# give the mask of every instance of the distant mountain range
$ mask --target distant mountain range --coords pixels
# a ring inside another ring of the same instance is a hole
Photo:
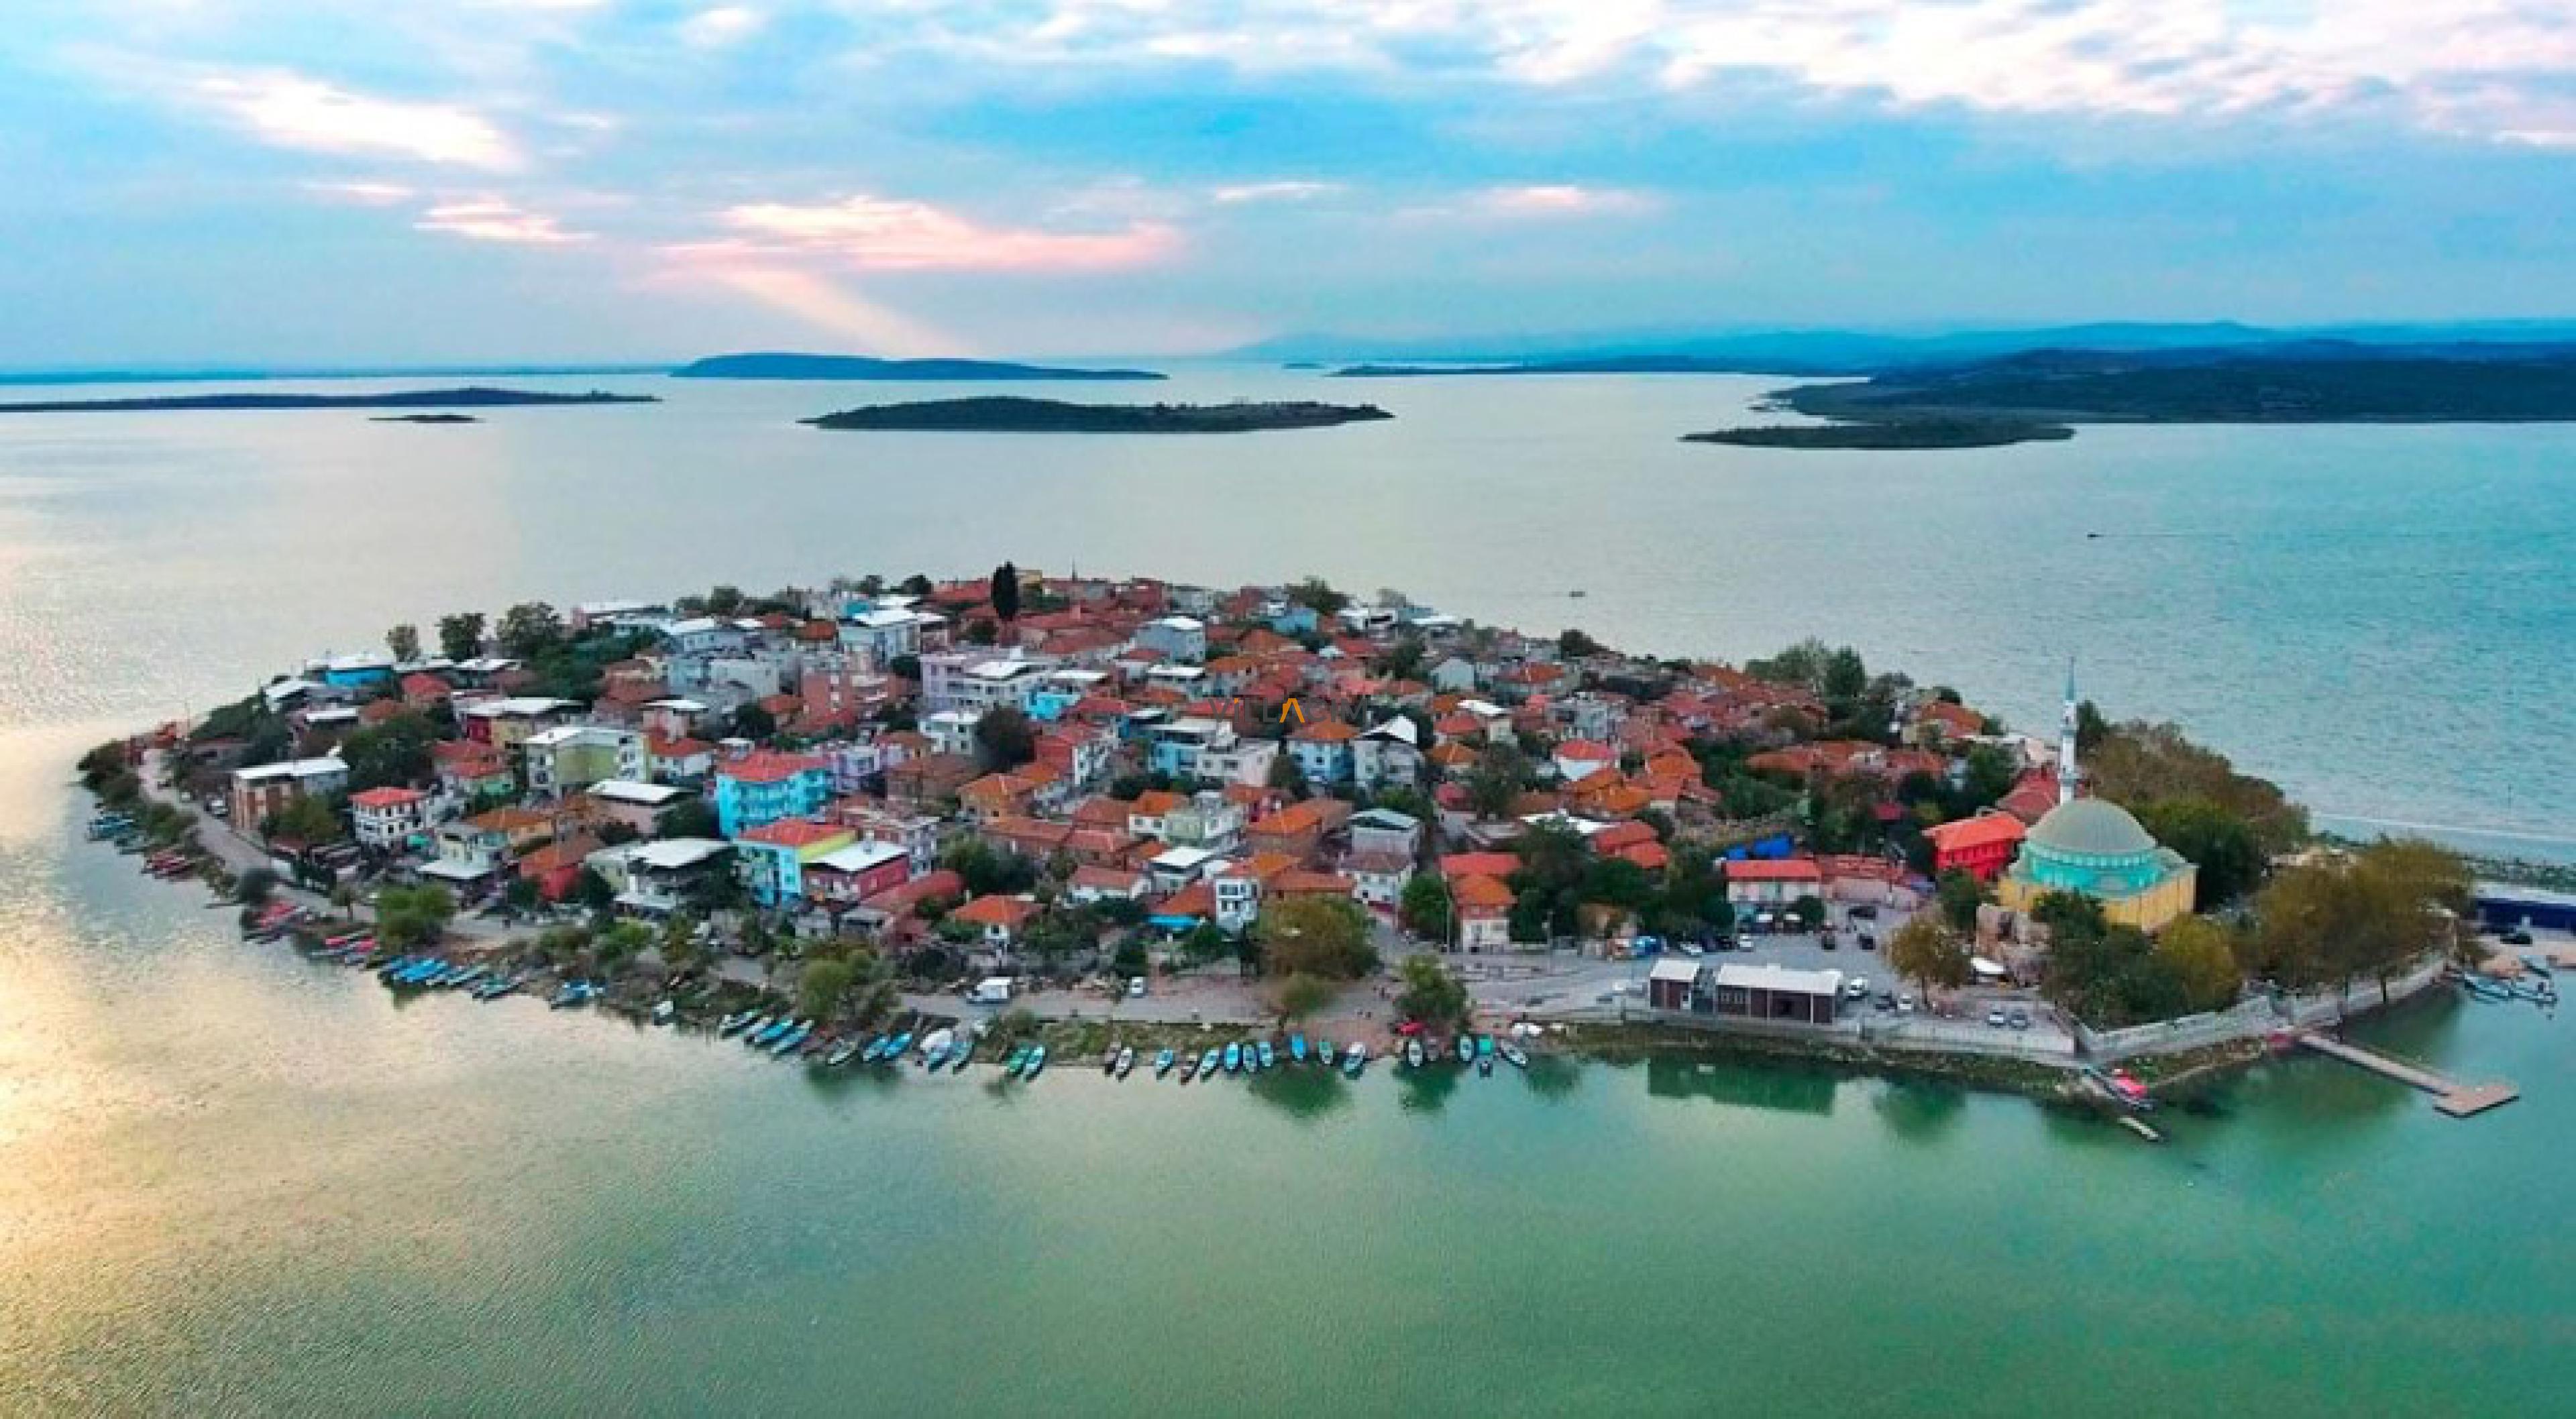
[[[1390,340],[1320,334],[1286,336],[1229,351],[1228,358],[1290,363],[1339,362],[1368,366],[1371,374],[1389,374],[1388,366],[1508,366],[1515,372],[1687,372],[1813,375],[1865,374],[1924,365],[1950,364],[2049,349],[2128,352],[2336,346],[2378,349],[2489,345],[2576,344],[2576,319],[2266,328],[2238,323],[2104,323],[2011,329],[1907,333],[1830,330],[1717,332],[1661,331]]]
[[[1042,381],[1159,381],[1167,377],[1151,370],[1075,368],[968,359],[885,359],[861,356],[778,352],[726,354],[698,360],[670,371],[676,378],[766,380],[961,382]]]

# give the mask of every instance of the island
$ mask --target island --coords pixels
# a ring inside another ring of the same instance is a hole
[[[480,419],[472,415],[453,413],[417,413],[380,416],[373,417],[370,422],[430,425],[456,425],[481,423]]]
[[[721,355],[698,360],[670,372],[674,378],[798,381],[982,382],[1021,381],[1162,381],[1167,376],[1152,370],[1119,368],[1077,368],[957,358],[896,359],[787,352],[755,352]]]
[[[1219,434],[1316,427],[1392,419],[1392,413],[1373,405],[1340,405],[1309,401],[1242,402],[1222,404],[1098,405],[1009,396],[992,396],[858,407],[801,421],[819,428],[836,430],[1048,433],[1161,434]]]
[[[1926,417],[1807,425],[1769,425],[1741,426],[1683,435],[1682,441],[1753,447],[1815,450],[1832,449],[1883,451],[1990,448],[2032,441],[2072,439],[2075,430],[2065,425],[2013,419]]]
[[[2076,423],[2554,422],[2576,420],[2576,347],[2469,345],[2390,349],[2321,341],[2258,349],[2123,351],[2045,350],[1968,363],[1879,373],[1864,381],[1802,386],[1782,391],[1775,397],[1803,414],[1860,421],[1960,418]]]
[[[602,392],[565,393],[484,387],[346,394],[233,392],[106,399],[0,403],[0,414],[97,412],[314,410],[319,409],[402,409],[423,410],[533,406],[573,406],[657,403],[656,396]]]
[[[1526,361],[1497,364],[1357,364],[1331,371],[1335,378],[1399,378],[1469,375],[1628,374],[1673,373],[1712,374],[1783,373],[1778,368],[1764,368],[1743,359],[1673,354],[1641,354]]]

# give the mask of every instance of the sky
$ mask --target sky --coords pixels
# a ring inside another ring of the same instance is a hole
[[[1300,331],[1399,337],[1651,329],[1918,328],[2117,319],[2311,322],[2576,316],[2576,5],[2560,0],[609,0],[605,0],[16,0],[0,33],[0,367],[248,361],[310,363],[670,359],[744,347],[1002,356],[1192,354]]]

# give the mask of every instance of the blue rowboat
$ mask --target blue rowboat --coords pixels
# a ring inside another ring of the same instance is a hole
[[[1307,1040],[1301,1032],[1292,1034],[1289,1046],[1290,1055],[1293,1062],[1301,1065],[1307,1062],[1309,1052]]]
[[[1168,1047],[1159,1051],[1155,1058],[1153,1067],[1156,1078],[1160,1078],[1169,1074],[1176,1065],[1177,1059],[1176,1052]]]
[[[1266,1039],[1257,1043],[1258,1068],[1267,1071],[1275,1066],[1275,1056],[1271,1043]]]
[[[1365,1046],[1356,1040],[1349,1045],[1344,1053],[1342,1067],[1344,1072],[1348,1077],[1356,1079],[1362,1075],[1366,1060]]]
[[[1223,1048],[1223,1067],[1230,1073],[1240,1073],[1243,1066],[1242,1049],[1239,1042],[1230,1042]]]

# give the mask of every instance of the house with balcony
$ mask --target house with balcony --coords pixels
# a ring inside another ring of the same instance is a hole
[[[648,739],[642,732],[592,724],[558,725],[534,733],[521,743],[521,760],[530,795],[552,800],[576,794],[596,783],[612,780],[641,780],[649,775]]]
[[[857,906],[865,900],[903,885],[913,877],[913,860],[903,847],[887,842],[856,841],[802,863],[802,892],[806,900],[837,914]]]
[[[755,901],[764,906],[794,905],[806,899],[805,876],[807,866],[857,842],[856,831],[847,827],[790,817],[750,828],[734,837],[736,874]]]
[[[262,823],[295,801],[309,796],[327,798],[346,790],[349,776],[348,764],[334,755],[264,764],[232,771],[229,821],[244,830],[257,831]]]
[[[400,852],[416,837],[427,832],[430,796],[417,790],[399,787],[381,787],[352,794],[349,800],[355,839],[361,844],[381,852]]]
[[[720,830],[727,838],[737,838],[750,829],[789,818],[813,817],[821,813],[832,798],[832,776],[829,762],[820,756],[755,752],[740,758],[721,762],[715,768],[713,794]]]

